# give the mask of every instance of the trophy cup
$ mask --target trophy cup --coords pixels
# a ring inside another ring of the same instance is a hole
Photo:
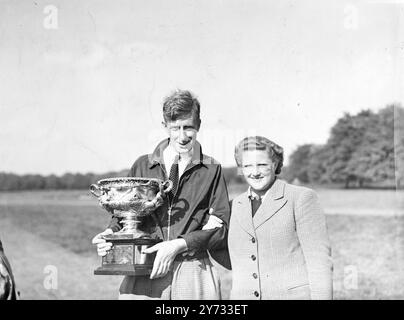
[[[156,228],[157,220],[154,210],[163,204],[163,196],[172,189],[172,182],[169,180],[165,181],[158,179],[130,177],[119,177],[115,178],[103,179],[90,186],[90,192],[97,197],[101,206],[114,216],[120,218],[120,222],[123,226],[121,230],[112,234],[104,235],[103,238],[108,242],[112,242],[112,247],[105,256],[102,257],[102,265],[93,272],[97,275],[147,275],[151,273],[155,256],[155,253],[151,254],[146,254],[142,253],[143,250],[154,245],[162,240],[156,237],[152,237],[151,234]]]

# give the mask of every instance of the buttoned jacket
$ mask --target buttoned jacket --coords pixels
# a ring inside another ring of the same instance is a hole
[[[247,192],[240,195],[232,201],[232,212],[230,221],[228,243],[232,269],[232,282],[231,299],[332,299],[332,266],[330,242],[328,237],[325,217],[315,192],[308,188],[291,185],[277,178],[267,193],[260,207],[252,219],[251,204]]]

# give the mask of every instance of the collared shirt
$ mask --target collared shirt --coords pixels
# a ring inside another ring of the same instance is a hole
[[[185,170],[187,166],[191,161],[193,153],[193,149],[192,148],[189,152],[185,153],[178,154],[174,149],[174,148],[169,145],[164,149],[163,153],[163,157],[164,163],[167,173],[167,175],[169,175],[171,168],[176,156],[179,155],[178,169],[179,171],[179,178],[181,177]]]
[[[262,203],[263,202],[270,189],[270,187],[263,196],[261,196],[256,193],[252,190],[251,186],[249,186],[247,191],[247,195],[250,201],[254,199],[261,199]]]

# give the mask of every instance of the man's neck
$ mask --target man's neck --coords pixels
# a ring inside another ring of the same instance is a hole
[[[170,144],[167,147],[167,149],[165,151],[172,155],[179,155],[179,158],[184,160],[187,159],[192,158],[193,152],[193,148],[188,151],[189,152],[182,153],[178,153],[176,149]]]
[[[188,152],[179,154],[172,146],[168,145],[164,151],[163,150],[164,164],[167,171],[168,172],[170,172],[171,168],[176,156],[179,155],[179,175],[180,177],[185,170],[188,164],[191,162],[193,149],[192,149]]]

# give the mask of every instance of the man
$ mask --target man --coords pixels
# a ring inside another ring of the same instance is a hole
[[[142,156],[133,164],[128,176],[137,177],[158,178],[164,180],[169,179],[174,182],[173,190],[164,203],[156,212],[160,224],[156,231],[165,240],[146,250],[146,254],[156,252],[156,256],[150,277],[144,276],[125,276],[120,288],[120,299],[220,299],[220,283],[211,262],[208,257],[207,250],[219,249],[224,246],[227,235],[227,229],[230,213],[227,190],[220,164],[202,153],[201,145],[196,140],[200,125],[200,104],[196,97],[188,91],[178,90],[165,99],[163,105],[163,125],[169,138],[160,143],[152,154]],[[106,243],[100,236],[121,230],[118,219],[112,219],[108,228],[92,240],[97,246],[98,254],[103,257],[110,248],[112,243]]]
[[[3,250],[2,244],[0,239],[0,300],[16,300],[17,298],[15,287],[15,284],[10,264]]]
[[[291,185],[277,178],[283,164],[283,148],[266,138],[260,136],[246,137],[236,146],[235,153],[236,162],[249,186],[248,190],[235,198],[232,202],[232,214],[229,229],[228,245],[232,268],[233,284],[230,299],[250,300],[295,299],[332,299],[332,270],[331,249],[327,231],[325,216],[314,191],[308,188]]]

